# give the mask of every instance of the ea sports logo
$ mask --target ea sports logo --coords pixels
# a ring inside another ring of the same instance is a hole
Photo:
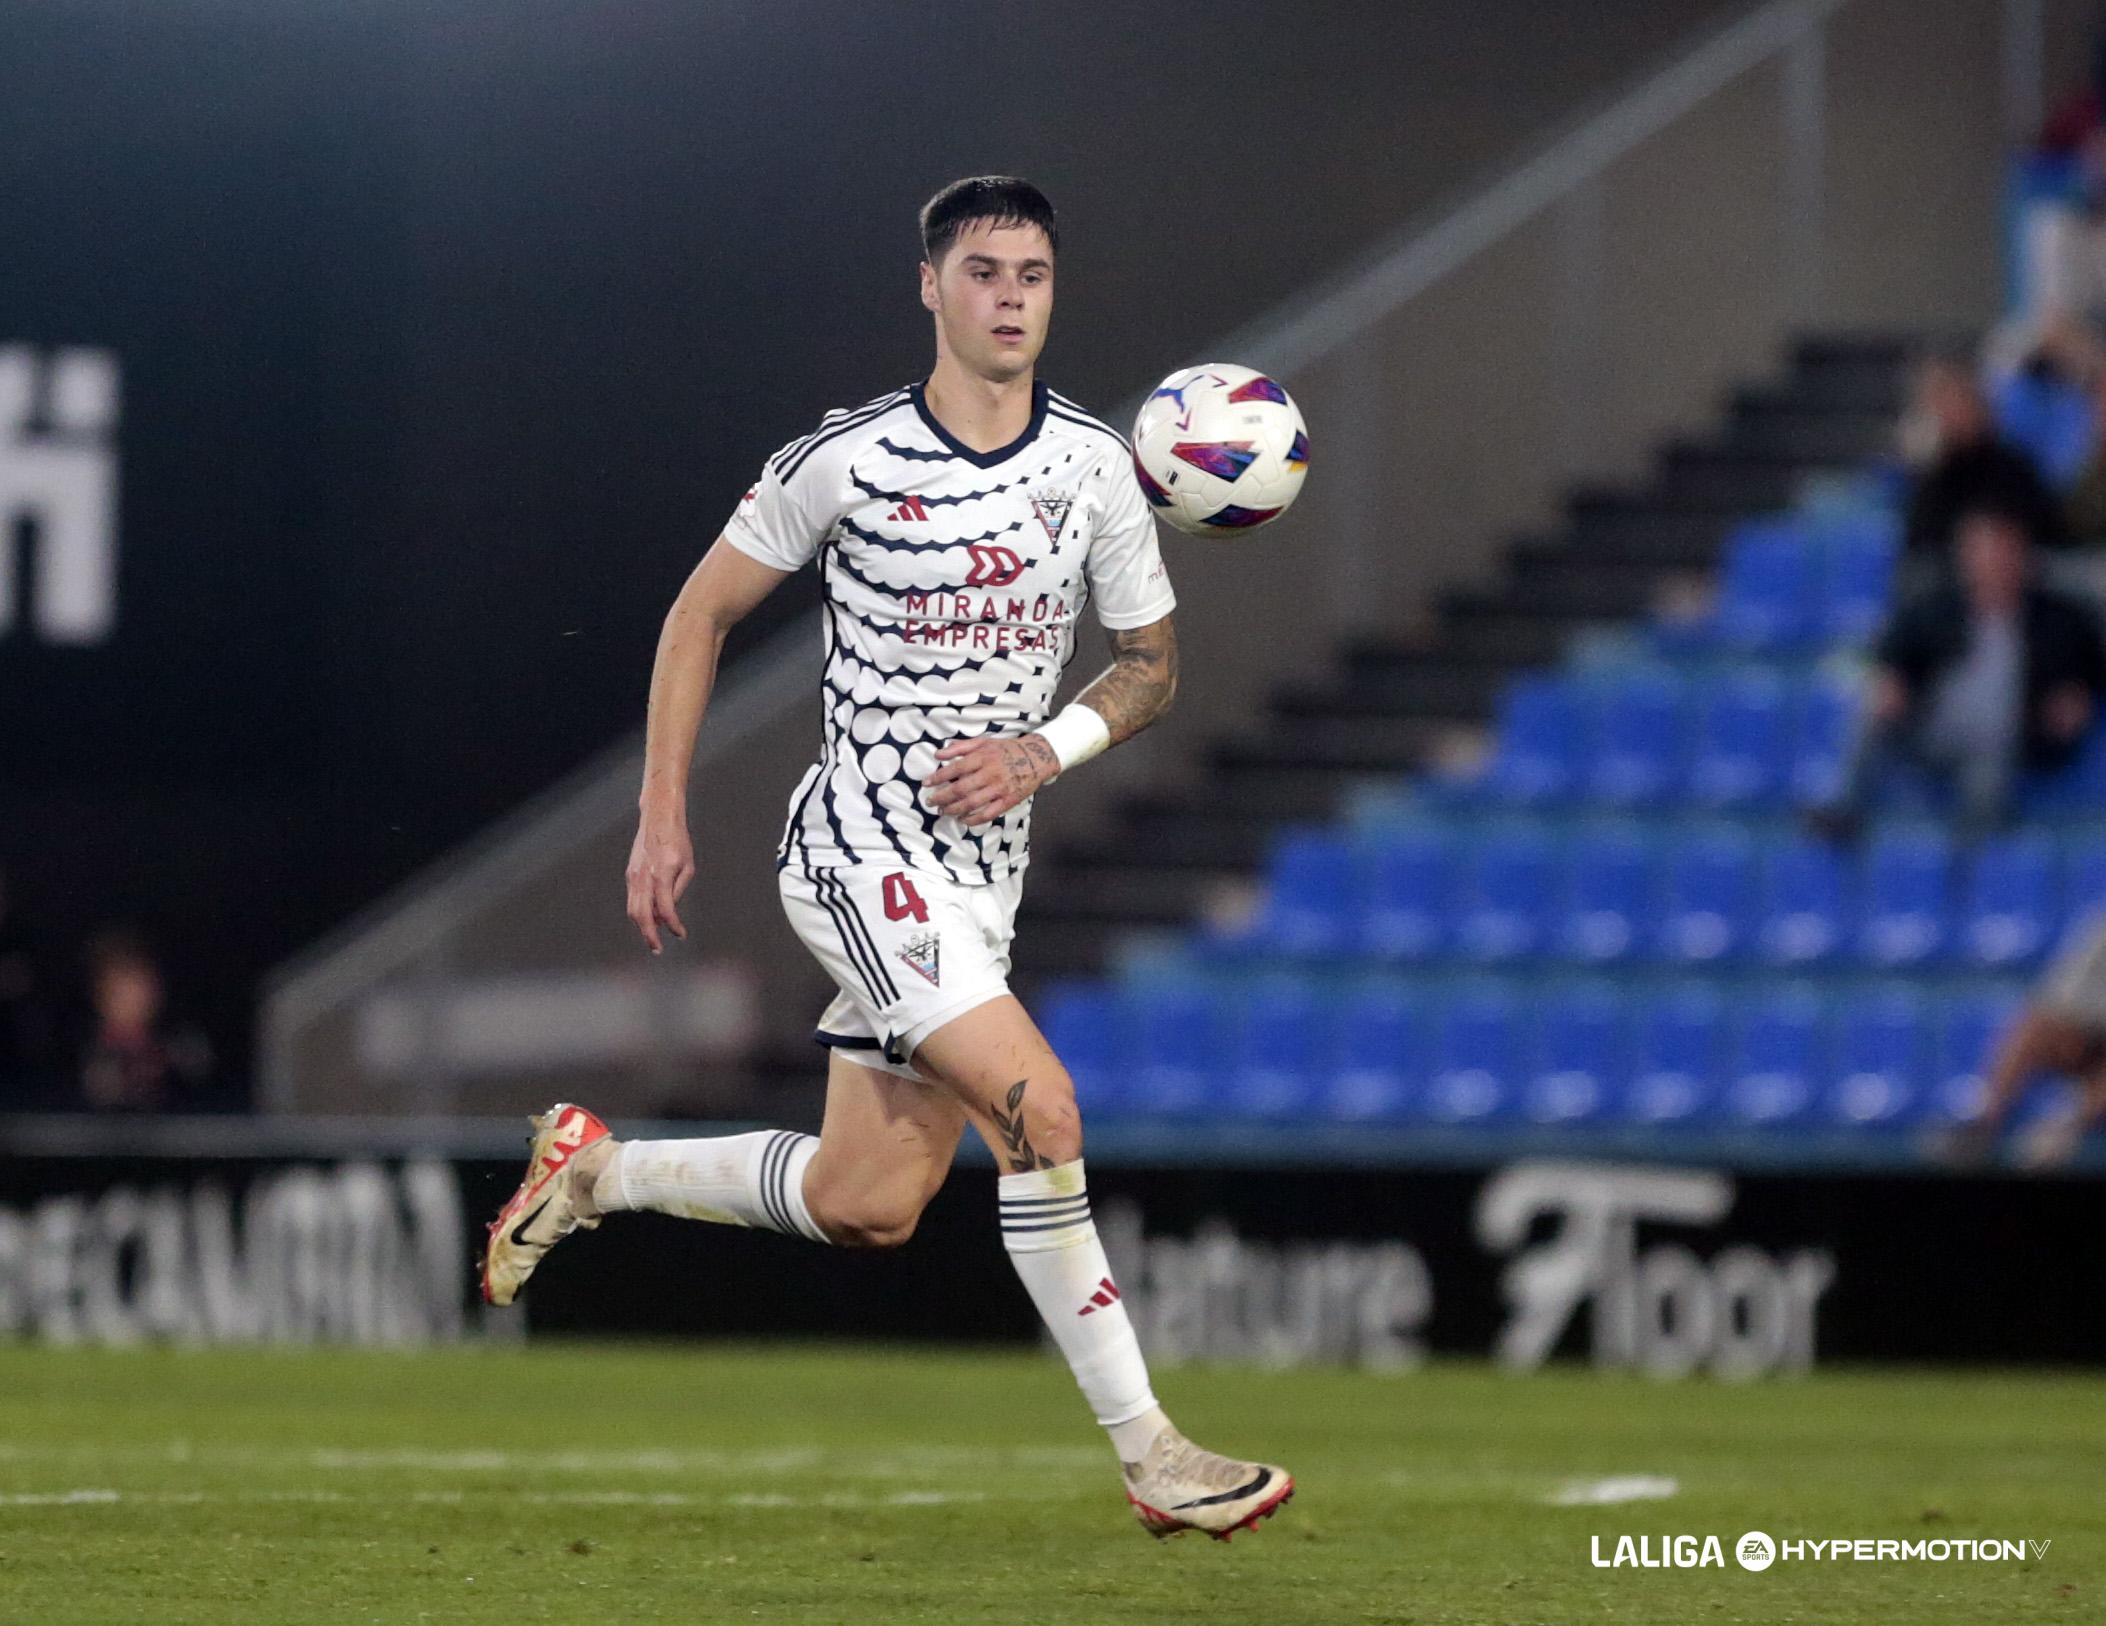
[[[1015,582],[1024,572],[1024,563],[1016,552],[1006,547],[987,545],[971,545],[968,550],[972,560],[972,568],[965,585],[969,587],[1003,587]]]
[[[1751,1572],[1760,1572],[1770,1567],[1776,1558],[1776,1544],[1766,1533],[1752,1531],[1743,1535],[1736,1544],[1735,1555],[1742,1568]]]

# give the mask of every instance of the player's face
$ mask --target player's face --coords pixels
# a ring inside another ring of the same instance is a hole
[[[922,303],[936,315],[940,345],[972,373],[995,381],[1030,373],[1045,342],[1053,300],[1053,252],[1044,232],[1036,226],[1002,226],[977,221],[960,233],[936,269],[924,262],[921,269]]]

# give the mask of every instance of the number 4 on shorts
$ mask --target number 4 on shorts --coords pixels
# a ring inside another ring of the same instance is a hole
[[[918,923],[927,923],[929,916],[926,904],[905,872],[895,872],[885,877],[883,883],[883,905],[886,918],[891,921],[911,919]]]

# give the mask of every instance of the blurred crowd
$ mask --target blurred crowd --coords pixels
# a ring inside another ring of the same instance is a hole
[[[142,934],[125,926],[110,926],[95,933],[77,954],[56,953],[13,905],[5,873],[0,871],[0,1112],[34,1110],[137,1112],[205,1109],[225,1105],[211,1042],[173,1006],[162,962]]]
[[[1978,352],[1951,348],[1922,358],[1898,435],[1906,486],[1904,563],[1895,612],[1872,652],[1873,670],[1840,794],[1812,815],[1817,828],[1846,839],[1856,832],[1884,780],[1902,763],[1947,784],[1960,834],[1978,839],[2008,822],[2021,769],[2051,770],[2069,763],[2098,723],[2106,682],[2106,334],[2106,33],[2102,33],[2090,84],[2056,111],[2019,175],[2011,240],[2012,302]]]

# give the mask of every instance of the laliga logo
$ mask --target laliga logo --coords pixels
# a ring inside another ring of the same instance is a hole
[[[1025,564],[1018,554],[1007,547],[975,544],[968,548],[973,567],[964,584],[969,587],[1000,587],[1012,584],[1023,574]]]

